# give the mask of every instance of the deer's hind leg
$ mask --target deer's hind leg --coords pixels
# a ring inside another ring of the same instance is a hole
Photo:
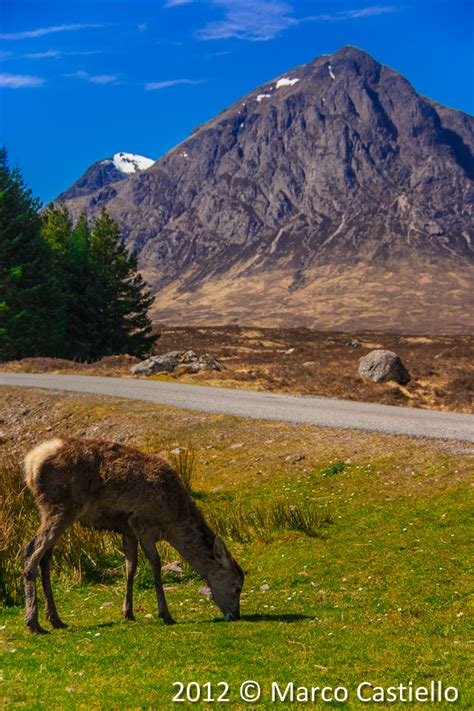
[[[138,561],[138,542],[136,537],[131,533],[125,533],[123,536],[123,547],[126,560],[126,573],[127,577],[126,584],[126,592],[124,601],[123,612],[124,618],[133,621],[135,618],[133,612],[133,583]]]
[[[50,567],[53,550],[52,546],[44,555],[40,562],[42,584],[44,593],[45,601],[46,618],[54,628],[66,628],[67,626],[61,619],[57,610],[52,590],[50,576]]]
[[[34,538],[30,541],[25,550],[24,575],[25,599],[25,624],[32,632],[40,634],[47,632],[40,625],[38,619],[37,590],[36,583],[39,565],[46,554],[51,551],[61,533],[74,520],[69,512],[57,511],[48,517],[44,518]],[[45,579],[49,581],[49,571]]]

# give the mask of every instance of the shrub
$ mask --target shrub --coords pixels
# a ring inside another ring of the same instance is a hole
[[[218,508],[212,505],[206,506],[205,511],[208,522],[215,531],[226,538],[242,542],[248,541],[255,537],[267,537],[275,532],[283,530],[291,530],[300,532],[310,537],[319,537],[321,533],[321,528],[326,524],[332,523],[333,517],[329,508],[321,509],[313,504],[290,504],[285,501],[278,501],[254,507],[247,506]]]
[[[325,477],[330,476],[344,472],[351,464],[341,461],[337,462],[334,462],[321,471],[321,476]]]
[[[196,451],[192,445],[189,444],[185,447],[178,447],[170,451],[169,454],[171,462],[184,485],[187,491],[191,494],[195,468],[196,458]]]

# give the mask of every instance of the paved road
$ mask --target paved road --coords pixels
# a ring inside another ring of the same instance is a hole
[[[313,425],[332,428],[354,429],[429,438],[474,442],[474,415],[389,406],[332,399],[321,397],[298,397],[233,389],[207,387],[147,380],[104,377],[14,373],[0,373],[0,387],[5,385],[85,393],[126,398],[164,404],[184,409],[238,416]]]

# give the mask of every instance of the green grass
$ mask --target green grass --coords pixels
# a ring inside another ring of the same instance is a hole
[[[310,686],[347,686],[351,698],[346,708],[373,707],[356,701],[356,686],[363,681],[386,686],[412,681],[416,687],[437,680],[459,689],[460,699],[454,707],[468,709],[474,702],[468,686],[470,659],[468,620],[470,508],[467,477],[453,477],[454,459],[438,453],[409,471],[392,456],[338,468],[327,477],[332,462],[323,462],[307,471],[296,465],[263,477],[260,472],[237,477],[233,470],[223,485],[216,487],[216,473],[200,475],[194,484],[202,509],[212,511],[222,522],[227,511],[248,523],[247,535],[241,540],[237,526],[228,525],[227,539],[234,556],[248,572],[242,598],[242,621],[225,624],[211,601],[197,593],[203,582],[188,573],[181,582],[169,579],[168,603],[178,625],[169,628],[145,615],[155,612],[154,592],[143,581],[136,591],[136,623],[123,623],[120,613],[124,584],[119,574],[109,585],[67,586],[63,574],[56,584],[58,609],[70,627],[43,637],[32,637],[23,628],[20,608],[10,607],[1,610],[3,682],[0,687],[7,708],[143,708],[172,707],[173,682],[228,682],[232,707],[247,707],[238,697],[240,683],[255,678],[263,688],[263,705],[269,706],[271,682]],[[252,511],[276,512],[283,504],[287,512],[292,509],[320,516],[316,538],[276,516],[271,527],[252,522]],[[391,708],[422,708],[431,704],[393,704]],[[325,708],[331,704],[317,703],[314,707]]]

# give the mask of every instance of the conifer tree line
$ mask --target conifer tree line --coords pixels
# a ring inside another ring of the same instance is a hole
[[[128,252],[122,241],[118,225],[105,211],[91,224],[83,213],[75,225],[65,205],[50,205],[41,213],[39,202],[27,187],[19,170],[9,166],[5,148],[0,150],[0,361],[32,357],[59,357],[82,361],[93,361],[107,355],[126,353],[142,357],[151,351],[155,340],[148,311],[153,299],[137,269],[136,256]]]

